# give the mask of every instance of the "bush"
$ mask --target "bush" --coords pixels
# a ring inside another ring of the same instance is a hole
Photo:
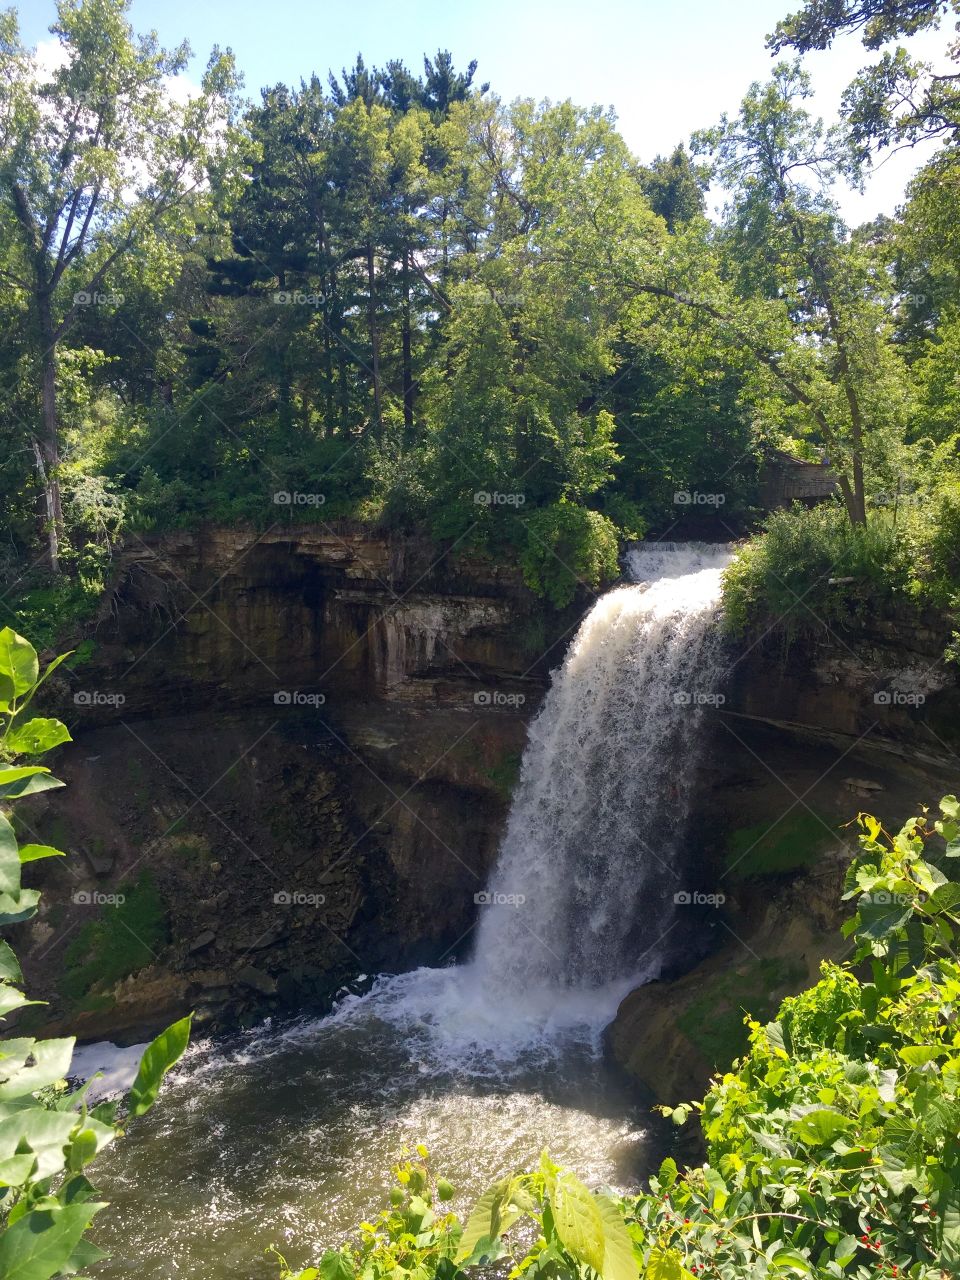
[[[525,521],[526,545],[520,557],[524,580],[530,588],[559,608],[568,604],[573,598],[579,584],[595,590],[606,581],[616,578],[619,572],[617,531],[612,522],[602,514],[564,501],[531,513]]]
[[[882,601],[907,595],[912,579],[909,544],[902,524],[898,527],[890,513],[875,513],[866,526],[852,526],[840,505],[826,504],[810,509],[799,506],[769,515],[763,533],[743,547],[724,574],[724,614],[727,628],[736,636],[772,624],[789,638],[829,627],[843,627],[876,612]]]

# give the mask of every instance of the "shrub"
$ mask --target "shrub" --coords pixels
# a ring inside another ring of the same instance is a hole
[[[556,607],[563,607],[573,599],[578,584],[595,590],[604,582],[614,579],[619,573],[617,532],[611,521],[601,514],[565,501],[532,512],[525,521],[526,545],[520,557],[524,580],[531,589],[545,597]]]
[[[758,627],[775,626],[788,637],[848,625],[870,612],[875,614],[878,602],[907,593],[911,579],[910,555],[902,525],[898,528],[891,515],[876,513],[866,526],[852,526],[840,505],[826,504],[810,509],[799,506],[770,514],[763,533],[743,547],[724,574],[724,612],[727,628],[737,636]]]

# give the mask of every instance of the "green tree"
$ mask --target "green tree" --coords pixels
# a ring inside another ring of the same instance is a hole
[[[199,94],[181,102],[169,90],[169,79],[184,68],[189,49],[163,50],[153,35],[135,38],[125,16],[131,0],[60,0],[53,30],[65,57],[50,73],[41,73],[34,58],[20,43],[14,14],[5,13],[0,38],[0,126],[4,143],[0,158],[0,201],[4,210],[2,226],[17,237],[16,264],[6,263],[5,276],[23,296],[41,395],[39,409],[30,419],[29,434],[45,495],[50,567],[59,572],[63,517],[60,481],[61,446],[58,407],[58,347],[86,307],[110,291],[113,271],[124,254],[181,225],[204,181],[211,144],[229,116],[233,77],[231,57],[214,50]]]

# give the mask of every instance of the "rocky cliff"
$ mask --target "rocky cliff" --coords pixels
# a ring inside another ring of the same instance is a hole
[[[44,889],[42,913],[20,942],[29,979],[53,1001],[37,1020],[89,1036],[138,1037],[191,1007],[212,1023],[233,1024],[276,1009],[326,1003],[340,987],[381,971],[446,960],[468,947],[479,893],[493,859],[526,726],[576,613],[547,616],[516,575],[478,557],[439,554],[435,545],[375,537],[353,525],[251,531],[217,529],[134,542],[125,549],[93,632],[93,655],[55,686],[52,697],[77,739],[54,764],[68,786],[24,815],[36,831],[74,856],[36,867],[35,882]]]

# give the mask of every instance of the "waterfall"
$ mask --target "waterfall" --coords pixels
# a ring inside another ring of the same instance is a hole
[[[715,624],[722,568],[731,559],[726,548],[687,544],[658,544],[633,550],[627,558],[633,584],[613,589],[600,598],[584,620],[532,726],[496,870],[482,904],[474,963],[480,977],[506,987],[599,987],[643,967],[656,968],[659,945],[675,924],[674,894],[685,889],[678,861],[698,758],[705,709],[722,701],[718,632]]]
[[[419,1070],[499,1076],[537,1058],[547,1063],[561,1042],[596,1043],[627,990],[659,974],[672,944],[684,945],[675,895],[685,891],[681,855],[707,709],[722,702],[718,614],[722,570],[732,557],[724,546],[663,543],[638,547],[627,555],[629,583],[604,593],[583,621],[532,725],[496,868],[486,890],[480,894],[473,958],[454,968],[429,969],[380,978],[367,996],[345,998],[331,1020],[378,1019],[399,1028]]]

